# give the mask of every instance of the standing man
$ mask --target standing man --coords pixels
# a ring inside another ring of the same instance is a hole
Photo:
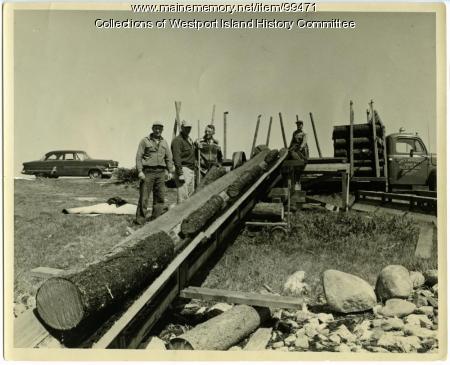
[[[196,143],[196,156],[199,156],[200,168],[201,175],[204,176],[210,169],[212,167],[222,163],[223,159],[222,151],[217,140],[212,137],[215,133],[215,127],[212,125],[207,125],[205,129],[205,133],[203,137],[199,139]]]
[[[195,176],[196,160],[194,144],[192,140],[189,136],[192,127],[192,123],[183,120],[181,123],[181,130],[179,135],[173,139],[171,146],[175,168],[175,179],[177,187],[177,204],[179,204],[190,197],[195,192]]]
[[[170,178],[173,170],[172,155],[169,146],[162,136],[163,126],[159,121],[152,124],[152,133],[148,136],[142,139],[138,147],[136,158],[136,166],[140,183],[139,191],[140,191],[139,201],[136,213],[136,224],[142,225],[145,224],[149,197],[150,192],[153,191],[153,208],[150,220],[155,219],[163,213],[165,200],[165,177]]]
[[[309,150],[307,142],[307,134],[303,130],[303,121],[299,120],[295,123],[297,124],[297,128],[294,132],[292,138],[289,148],[290,154],[292,159],[300,159],[305,160],[309,158]]]

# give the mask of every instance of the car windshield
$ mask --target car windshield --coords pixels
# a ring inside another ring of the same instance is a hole
[[[89,155],[85,152],[78,152],[77,155],[78,155],[78,159],[84,161],[82,160],[86,160],[91,159]]]

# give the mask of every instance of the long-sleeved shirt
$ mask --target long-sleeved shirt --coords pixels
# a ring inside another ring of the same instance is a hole
[[[141,172],[145,166],[150,167],[160,167],[165,168],[169,171],[173,170],[172,154],[170,149],[166,141],[162,137],[156,138],[153,134],[149,134],[151,135],[146,137],[140,141],[136,155],[136,167],[139,173]]]
[[[200,161],[201,169],[207,171],[214,165],[218,163],[222,163],[223,158],[221,149],[216,139],[204,137],[196,141],[195,145],[196,149],[196,156],[199,150],[200,154]]]
[[[300,150],[304,149],[307,145],[307,135],[306,133],[302,131],[296,130],[293,134],[292,139],[290,144],[289,149],[296,148],[300,149]],[[296,137],[297,135],[297,139]]]
[[[172,140],[171,146],[175,168],[175,170],[178,175],[182,175],[182,168],[183,166],[187,167],[192,170],[195,170],[196,162],[195,151],[193,142],[191,138],[180,133],[179,135]]]

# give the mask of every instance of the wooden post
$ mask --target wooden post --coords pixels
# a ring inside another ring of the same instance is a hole
[[[348,171],[346,171],[341,173],[342,189],[342,206],[344,211],[348,211],[349,201],[349,175]]]
[[[173,130],[173,138],[175,138],[180,127],[180,118],[181,102],[179,101],[175,101],[176,117]]]
[[[272,121],[273,120],[272,115],[270,118],[268,130],[266,142],[266,146],[269,146],[270,135],[271,131]]]
[[[350,165],[350,178],[353,177],[354,173],[354,138],[353,140],[354,135],[353,131],[354,119],[353,102],[351,101],[350,101],[350,128],[349,145]]]
[[[285,133],[284,126],[282,118],[282,116],[281,112],[279,112],[279,116],[281,129],[283,139],[284,147],[285,148],[289,147],[287,145],[287,143]]]
[[[200,185],[201,181],[201,165],[200,167],[201,159],[201,153],[199,144],[200,140],[200,120],[198,120],[197,123],[198,138],[197,141],[197,160],[198,164],[197,169],[198,176],[197,177],[197,189]]]
[[[367,123],[371,122],[370,121],[369,115],[370,113],[368,109],[366,109],[366,115]]]
[[[211,121],[211,125],[214,125],[215,115],[215,104],[213,105],[212,114]]]
[[[261,115],[258,115],[256,127],[254,135],[251,151],[250,155],[252,158],[254,150],[256,146],[257,137],[260,123]]]
[[[374,159],[375,167],[376,177],[380,177],[380,170],[378,153],[378,149],[376,131],[375,117],[374,112],[373,105],[373,101],[372,99],[370,103],[371,113],[371,117],[372,115],[371,122],[372,127],[373,145]]]
[[[225,113],[224,111],[223,121],[224,125],[224,129],[223,134],[224,132],[223,138],[224,142],[223,143],[223,150],[224,148],[223,158],[226,159],[227,153],[227,119],[228,111],[226,111]]]
[[[375,109],[375,113],[376,119],[380,124],[382,129],[382,137],[384,165],[383,168],[384,174],[385,180],[386,178],[385,185],[385,190],[387,193],[389,189],[388,174],[388,169],[387,171],[388,166],[387,155],[386,136],[385,127]]]
[[[315,139],[318,152],[319,156],[319,158],[322,158],[322,155],[319,143],[317,134],[313,117],[313,115],[310,111],[309,116],[310,114],[310,118],[312,125],[313,131]]]

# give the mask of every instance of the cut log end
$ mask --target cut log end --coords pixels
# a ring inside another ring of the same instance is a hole
[[[71,282],[63,278],[51,278],[44,283],[37,292],[36,299],[36,304],[38,313],[45,323],[57,330],[69,330],[77,326],[83,318],[84,314],[84,310],[79,291],[77,287]]]

